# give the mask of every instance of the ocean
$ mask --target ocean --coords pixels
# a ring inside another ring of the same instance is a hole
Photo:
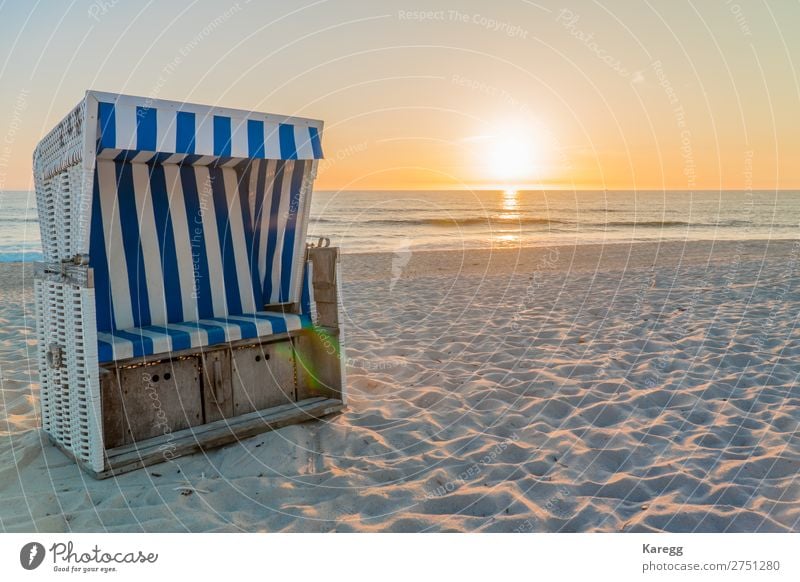
[[[314,238],[326,236],[345,253],[406,250],[431,250],[536,246],[555,244],[617,243],[638,241],[796,239],[800,234],[800,191],[527,191],[523,190],[483,191],[372,191],[314,192],[308,236]],[[39,231],[33,192],[7,191],[0,193],[0,261],[29,261],[41,259]]]

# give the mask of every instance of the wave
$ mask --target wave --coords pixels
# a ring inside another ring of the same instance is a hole
[[[679,220],[648,220],[586,221],[549,218],[538,216],[494,216],[441,217],[423,218],[419,217],[407,218],[391,218],[350,220],[343,218],[316,218],[311,221],[317,223],[357,225],[367,227],[374,226],[386,226],[391,227],[410,226],[449,227],[488,226],[494,225],[547,226],[553,226],[585,228],[677,228],[681,227],[702,228],[733,228],[747,226],[769,226],[777,228],[783,226],[778,224],[762,225],[739,220],[715,223],[690,222]]]
[[[39,221],[37,217],[22,217],[18,218],[12,217],[0,217],[0,224],[13,224],[20,223],[18,224],[33,223],[38,223]]]
[[[472,216],[460,218],[447,218],[443,217],[433,218],[400,218],[366,219],[351,221],[345,219],[323,218],[312,219],[312,222],[321,223],[342,223],[372,226],[395,226],[399,225],[416,226],[438,226],[442,227],[502,224],[544,225],[553,224],[569,224],[569,221],[536,217],[507,217],[501,216],[479,217]]]
[[[0,263],[9,262],[22,262],[39,261],[43,260],[43,253],[39,251],[4,251],[0,250]]]
[[[733,220],[721,222],[701,223],[703,222],[691,222],[675,220],[657,220],[653,221],[615,221],[591,223],[579,223],[581,226],[626,227],[642,227],[646,228],[679,227],[704,228],[743,228],[747,227],[760,228],[766,227],[773,228],[783,228],[795,226],[791,224],[775,223],[762,223],[739,220]]]
[[[668,227],[691,226],[697,227],[718,226],[713,224],[706,224],[692,223],[683,221],[671,220],[656,220],[654,221],[610,221],[602,223],[582,223],[592,226],[628,227]]]

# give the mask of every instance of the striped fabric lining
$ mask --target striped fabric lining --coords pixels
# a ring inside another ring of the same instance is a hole
[[[90,262],[94,270],[98,332],[108,332],[257,313],[266,305],[299,301],[296,278],[302,276],[297,253],[301,251],[298,229],[304,182],[308,177],[312,162],[301,161],[257,160],[234,167],[145,164],[98,159],[95,170],[90,241]]]
[[[212,318],[191,322],[169,324],[165,326],[148,326],[126,330],[98,333],[98,361],[103,363],[135,357],[169,353],[175,351],[212,345],[297,330],[311,326],[311,320],[309,314],[299,315],[264,311],[225,318]]]
[[[234,118],[220,115],[201,115],[191,112],[100,101],[98,107],[97,155],[100,158],[141,162],[158,161],[162,163],[187,163],[195,165],[222,164],[235,164],[244,159],[308,160],[322,159],[321,137],[317,127],[267,121],[255,115]]]

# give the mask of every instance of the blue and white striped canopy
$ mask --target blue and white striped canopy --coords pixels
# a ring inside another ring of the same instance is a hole
[[[87,100],[89,111],[96,111],[97,158],[94,169],[89,244],[90,265],[94,272],[98,353],[101,362],[295,330],[309,325],[306,273],[303,269],[305,227],[308,216],[314,160],[322,157],[320,142],[321,122],[159,101],[147,104],[143,99],[94,93],[96,108]],[[301,314],[276,314],[270,307],[301,303]]]
[[[197,165],[236,163],[244,159],[309,160],[323,158],[321,143],[321,122],[298,118],[285,118],[264,114],[101,93],[92,93],[97,102],[97,157],[146,163],[154,159],[164,163],[189,163]]]

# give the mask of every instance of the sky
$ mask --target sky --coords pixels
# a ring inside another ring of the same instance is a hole
[[[800,2],[723,0],[662,2],[506,0],[493,2],[453,1],[373,1],[325,0],[293,2],[204,1],[136,2],[127,0],[59,1],[0,1],[0,190],[32,190],[31,155],[37,141],[91,89],[323,119],[325,160],[319,165],[318,190],[503,188],[630,189],[800,189],[800,83],[798,79]]]

